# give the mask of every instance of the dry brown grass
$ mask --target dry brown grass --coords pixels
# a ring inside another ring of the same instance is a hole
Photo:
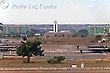
[[[23,61],[19,59],[20,60],[13,59],[15,60],[10,59],[12,60],[8,60],[4,59],[6,60],[0,60],[0,67],[9,67],[7,68],[13,67],[11,68],[16,67],[18,68],[27,67],[25,68],[30,67],[69,67],[67,66],[71,67],[71,62],[63,62],[60,64],[48,64],[46,60],[38,60],[34,61],[36,60],[32,61],[32,63],[23,63]]]
[[[36,59],[32,60],[32,63],[23,63],[22,59],[16,60],[18,59],[15,59],[11,60],[13,59],[9,60],[5,59],[4,60],[0,60],[0,67],[9,67],[7,68],[14,67],[20,68],[23,67],[27,67],[25,68],[30,67],[71,67],[72,64],[76,64],[79,68],[82,61],[83,63],[84,61],[85,67],[109,67],[110,65],[110,58],[108,59],[107,57],[105,61],[105,58],[99,60],[93,59],[82,60],[72,61],[65,61],[60,64],[48,64],[46,59],[45,61],[44,59],[42,60],[43,59],[38,60]]]
[[[85,44],[92,43],[95,39],[95,37],[68,37],[70,38],[66,37],[58,37],[60,38],[56,37],[51,37],[47,38],[42,38],[45,44],[45,42],[48,44]]]

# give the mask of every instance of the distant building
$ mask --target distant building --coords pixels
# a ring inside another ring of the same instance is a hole
[[[52,29],[52,25],[4,25],[3,28],[3,32],[1,33],[6,34],[18,34],[22,35],[35,34],[41,34],[45,33],[49,31],[52,31],[53,27]]]
[[[57,24],[57,26],[53,24],[36,24],[24,25],[26,24],[22,25],[24,24],[19,25],[13,24],[5,24],[3,25],[3,29],[2,33],[5,34],[12,34],[10,35],[18,34],[22,35],[35,34],[43,34],[48,32],[57,31],[57,32],[64,31],[68,31],[72,33],[76,33],[82,29],[84,29],[88,31],[89,35],[90,36],[94,36],[98,34],[104,34],[106,31],[106,33],[110,33],[110,24]],[[56,26],[58,28],[55,30]],[[55,27],[55,28],[53,27],[54,25]]]
[[[43,35],[45,37],[71,37],[75,34],[68,31],[61,31],[59,32],[48,32]]]

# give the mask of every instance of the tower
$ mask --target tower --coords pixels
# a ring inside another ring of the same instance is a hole
[[[53,30],[54,32],[58,32],[58,26],[57,21],[54,21]]]
[[[0,33],[2,33],[3,29],[3,25],[4,24],[0,23]]]
[[[0,30],[3,30],[3,25],[4,24],[0,23]]]

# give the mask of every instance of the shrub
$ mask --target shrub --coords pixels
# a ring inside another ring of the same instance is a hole
[[[58,64],[65,60],[65,57],[63,56],[55,56],[55,57],[48,60],[46,61],[49,63],[54,64]]]
[[[102,36],[100,35],[96,35],[95,38],[96,42],[97,41],[102,39]]]

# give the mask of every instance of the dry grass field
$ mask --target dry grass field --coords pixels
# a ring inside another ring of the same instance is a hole
[[[66,61],[66,60],[60,64],[49,64],[48,65],[47,60],[44,60],[40,59],[42,60],[37,60],[37,57],[36,59],[32,59],[32,63],[23,63],[22,59],[1,59],[0,62],[0,68],[4,67],[3,68],[5,67],[10,68],[10,67],[15,68],[23,68],[21,67],[26,68],[31,67],[29,68],[36,67],[71,67],[72,64],[76,64],[79,68],[82,61],[83,63],[84,61],[85,67],[110,67],[110,58],[106,58],[96,59],[90,59],[84,60],[70,61]]]
[[[106,58],[96,59],[92,59],[80,60],[82,59],[75,61],[65,61],[60,64],[49,64],[47,63],[47,59],[38,59],[36,58],[32,59],[32,63],[26,64],[28,63],[24,63],[23,64],[22,59],[1,59],[0,62],[0,68],[23,68],[21,67],[26,68],[41,67],[71,67],[72,64],[76,64],[79,68],[82,61],[83,63],[84,61],[85,67],[110,67],[110,58],[108,57]],[[43,48],[45,49],[46,47],[47,52],[48,51],[47,49],[50,48],[54,47],[52,48],[56,49],[57,48],[59,52],[60,51],[61,51],[63,47],[64,51],[67,51],[69,47],[70,51],[75,48],[73,46],[74,45],[83,45],[93,43],[94,39],[94,37],[90,37],[84,38],[86,37],[80,38],[82,37],[76,38],[64,38],[58,37],[60,38],[49,38],[43,39],[43,44],[44,44]],[[0,73],[68,73],[66,72],[44,72],[28,71],[0,71]],[[6,43],[4,44],[15,45],[13,44],[17,45],[16,44],[18,45],[20,43],[21,39],[15,38],[16,39],[11,38],[7,40],[10,40]],[[66,45],[62,47],[61,45]],[[55,46],[55,47],[52,46],[56,45]],[[9,41],[14,41],[12,42]],[[110,44],[110,43],[106,43],[109,44]],[[47,46],[50,45],[49,47]],[[74,72],[69,72],[72,73]],[[85,73],[87,72],[82,72]],[[99,72],[102,73],[104,72]],[[70,46],[71,44],[72,46]],[[58,51],[56,50],[54,50],[56,51]],[[76,71],[75,73],[77,73]],[[97,71],[96,73],[98,73]]]
[[[42,60],[36,61],[38,60],[35,61],[34,59],[34,62],[29,64],[25,63],[22,63],[22,60],[0,60],[0,69],[1,67],[4,68],[23,68],[21,67],[25,68],[29,68],[33,67],[31,68],[36,67],[71,67],[72,63],[73,64],[79,65],[77,66],[80,67],[80,63],[83,62],[84,62],[86,68],[87,67],[105,67],[110,66],[110,58],[103,58],[99,60],[91,59],[84,60],[72,61],[66,61],[60,64],[48,64],[46,61]],[[59,71],[0,71],[0,73],[89,73],[87,72],[69,72],[63,71],[65,72]],[[88,72],[91,73],[110,73],[108,72]]]

